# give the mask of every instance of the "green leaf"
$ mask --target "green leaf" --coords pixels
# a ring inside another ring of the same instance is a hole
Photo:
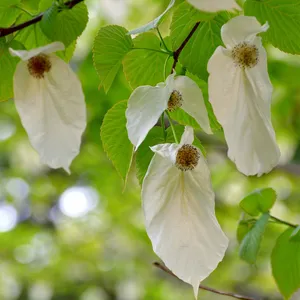
[[[292,241],[290,238],[293,232],[293,228],[289,228],[278,238],[272,253],[271,258],[272,272],[278,287],[281,293],[288,299],[300,288],[300,241]]]
[[[131,35],[143,33],[149,31],[158,27],[158,26],[162,21],[164,17],[174,5],[175,4],[175,0],[171,0],[168,6],[164,12],[159,16],[152,21],[145,25],[136,29],[130,31],[129,34]]]
[[[10,27],[15,21],[22,11],[20,9],[16,8],[16,5],[19,5],[21,1],[22,0],[1,0],[0,5],[0,27]]]
[[[162,127],[157,127],[157,126],[152,128],[152,129],[148,134],[145,140],[144,141],[140,146],[137,151],[136,156],[136,165],[137,177],[141,186],[145,176],[150,163],[154,155],[154,154],[150,148],[150,147],[155,146],[155,145],[164,143],[164,140],[162,132]]]
[[[15,57],[12,57],[9,52],[9,47],[11,47],[15,49],[21,49],[23,48],[21,44],[15,41],[14,41],[8,45],[7,43],[6,45],[5,39],[0,39],[0,71],[1,69],[0,78],[0,102],[3,101],[7,100],[13,97],[13,78],[16,67],[19,61],[19,59]]]
[[[254,224],[253,220],[242,220],[241,222],[240,220],[237,230],[237,239],[240,244],[248,232],[252,229]]]
[[[166,75],[169,75],[172,69],[173,59],[169,58],[168,53],[162,53],[156,51],[161,51],[159,38],[155,34],[151,33],[143,33],[134,39],[134,48],[148,48],[153,49],[153,51],[149,50],[139,49],[134,49],[128,53],[125,57],[123,61],[124,72],[126,77],[132,88],[135,88],[142,85],[155,85],[158,83],[165,81],[165,77],[164,70],[166,65]]]
[[[291,241],[300,242],[300,226],[297,226],[297,228],[295,228],[291,235],[290,239]]]
[[[45,13],[43,17],[42,21],[40,25],[43,32],[51,41],[60,41],[64,43],[67,47],[82,34],[87,24],[88,20],[88,11],[86,6],[83,2],[76,5],[71,9],[63,9],[61,12],[59,7],[54,3]]]
[[[127,177],[131,164],[133,153],[133,146],[128,138],[126,126],[126,121],[125,112],[127,108],[127,101],[121,101],[112,107],[107,113],[104,118],[103,123],[101,129],[101,137],[104,149],[107,155],[112,162],[114,166],[126,184]]]
[[[272,43],[276,47],[283,51],[294,54],[300,54],[300,2],[293,0],[269,0],[267,1],[247,0],[244,5],[245,15],[254,16],[263,24],[267,21],[270,26],[269,30],[265,33],[262,34],[263,38],[268,42]]]
[[[239,254],[241,258],[251,264],[255,264],[257,256],[259,251],[262,238],[263,235],[269,219],[269,215],[270,214],[266,213],[259,218],[253,227],[245,236],[241,244]]]
[[[175,143],[175,141],[171,127],[166,129],[167,134],[166,141],[164,141],[162,129],[161,127],[156,126],[149,132],[146,138],[137,151],[136,158],[136,162],[137,176],[140,184],[142,185],[142,183],[154,154],[149,147],[159,144],[166,143]],[[184,126],[176,125],[175,128],[176,135],[179,141],[184,131]],[[205,150],[199,139],[196,137],[193,144],[200,149],[203,155],[206,156]]]
[[[196,120],[183,110],[181,109],[176,109],[175,111],[171,112],[170,113],[171,118],[177,122],[182,125],[189,126],[190,126],[196,129],[200,129],[200,127]]]
[[[177,50],[187,37],[197,22],[203,21],[207,21],[215,17],[216,14],[209,13],[200,11],[196,9],[192,6],[186,2],[184,2],[178,5],[173,14],[172,22],[170,27],[171,33],[172,44],[172,48],[175,52]]]
[[[221,28],[229,19],[230,14],[226,13],[220,13],[212,19],[206,21],[200,22],[199,26],[192,37],[183,50],[179,58],[180,63],[191,73],[206,81],[208,78],[207,65],[210,58],[214,52],[217,47],[223,44],[221,37]]]
[[[257,190],[247,196],[241,201],[240,206],[246,213],[252,216],[257,216],[261,213],[265,213],[270,211],[270,210],[273,206],[276,200],[277,196],[275,191],[271,188],[267,188],[263,189]]]
[[[125,28],[115,25],[111,26],[108,26],[101,28],[96,38],[94,43],[93,56],[94,65],[97,71],[100,78],[101,85],[103,85],[105,92],[108,92],[122,64],[122,61],[126,54],[132,49],[133,45],[131,37],[127,34],[128,32]]]

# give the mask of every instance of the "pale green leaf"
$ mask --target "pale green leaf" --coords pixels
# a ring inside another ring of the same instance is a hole
[[[60,41],[64,43],[66,47],[68,46],[80,36],[84,30],[87,24],[88,20],[88,11],[85,3],[82,2],[76,5],[71,9],[63,9],[61,12],[57,5],[53,4],[45,13],[43,17],[42,21],[40,25],[43,32],[51,41]]]
[[[105,91],[108,92],[122,64],[122,61],[126,54],[132,49],[133,45],[131,37],[126,33],[128,33],[126,29],[116,25],[108,26],[101,28],[96,38],[94,43],[93,56],[94,65],[98,73],[100,79],[100,83],[104,88]]]
[[[10,27],[16,20],[22,11],[16,7],[16,6],[20,4],[21,0],[1,0],[0,3],[0,27]]]
[[[257,216],[261,213],[265,213],[269,211],[273,206],[276,200],[277,196],[275,191],[271,188],[267,188],[263,189],[257,190],[247,196],[241,201],[240,206],[245,212],[252,216]]]
[[[126,184],[127,176],[130,168],[133,154],[133,146],[128,138],[126,126],[126,121],[125,112],[127,108],[127,101],[121,101],[112,107],[107,113],[104,118],[103,123],[101,129],[101,137],[104,149],[107,155],[112,162],[114,166]]]
[[[173,62],[173,58],[169,57],[168,53],[163,53],[159,51],[161,51],[159,38],[153,33],[143,33],[134,39],[134,48],[148,48],[154,50],[134,49],[128,53],[125,57],[123,61],[123,66],[125,75],[132,88],[135,88],[142,85],[155,85],[161,82],[165,82],[165,73],[164,71],[166,66],[166,77],[170,74]]]
[[[278,287],[282,294],[288,299],[300,288],[300,242],[291,240],[290,238],[293,232],[292,228],[285,231],[277,240],[276,244],[274,248],[271,256],[272,272]]]
[[[1,69],[0,76],[0,102],[3,101],[7,100],[13,97],[13,78],[16,67],[19,61],[19,59],[15,57],[12,57],[9,52],[9,47],[11,47],[17,49],[22,49],[22,45],[20,43],[13,41],[10,45],[6,44],[5,39],[0,39],[0,71]]]
[[[130,31],[129,34],[131,35],[143,33],[149,31],[158,27],[158,26],[162,21],[164,17],[174,5],[175,4],[175,0],[171,0],[168,6],[164,12],[159,16],[152,21],[145,25],[136,29]]]
[[[259,251],[262,238],[270,216],[268,213],[265,213],[257,220],[255,224],[251,229],[245,236],[240,246],[240,249],[239,254],[241,258],[251,264],[255,264],[257,257]]]
[[[172,48],[175,52],[177,50],[189,34],[197,22],[203,21],[207,21],[214,18],[215,14],[200,11],[196,9],[192,6],[186,2],[184,2],[177,6],[173,14],[172,22],[170,27],[171,33],[172,44]]]
[[[265,40],[271,43],[276,47],[283,51],[294,54],[300,54],[300,2],[295,0],[271,0],[265,1],[251,0],[247,0],[244,5],[245,15],[254,16],[263,24],[267,21],[270,26],[269,30],[265,33],[262,34]]]
[[[179,58],[180,63],[191,73],[206,81],[208,78],[207,65],[210,58],[214,52],[217,47],[223,44],[221,37],[221,28],[229,19],[229,14],[225,12],[219,14],[213,18],[209,20],[201,22],[199,26],[192,37],[183,50]]]

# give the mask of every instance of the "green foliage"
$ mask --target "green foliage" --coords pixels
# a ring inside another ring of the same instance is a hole
[[[100,83],[104,88],[105,92],[108,92],[122,64],[122,61],[126,54],[132,49],[133,45],[131,37],[128,35],[128,31],[125,28],[115,25],[111,26],[102,27],[95,39],[93,51],[94,55],[93,57],[94,65],[98,73],[100,79]]]
[[[177,50],[189,34],[193,28],[196,23],[202,21],[208,21],[215,17],[216,14],[202,12],[194,8],[186,2],[184,2],[177,6],[173,14],[172,22],[170,27],[172,43],[172,48],[175,52]]]
[[[240,206],[246,213],[252,216],[257,216],[261,213],[266,213],[270,211],[270,210],[273,206],[276,200],[277,196],[275,191],[271,188],[264,188],[266,189],[262,189],[254,191],[254,192],[247,196],[241,201]]]
[[[167,76],[170,74],[173,62],[173,59],[170,58],[168,53],[163,53],[161,49],[160,42],[159,38],[155,34],[151,33],[143,33],[134,39],[134,50],[130,51],[125,57],[123,61],[124,72],[126,77],[132,88],[135,88],[142,85],[155,85],[158,83],[165,81],[165,75]],[[148,49],[154,49],[152,50],[146,50]]]
[[[244,6],[245,11],[245,15],[254,16],[262,23],[269,22],[270,28],[267,32],[262,34],[266,41],[270,42],[276,47],[283,51],[294,54],[300,54],[300,2],[295,0],[271,0],[265,1],[247,0]]]
[[[244,237],[240,246],[240,250],[239,252],[241,259],[242,259],[251,264],[255,264],[257,256],[259,251],[262,238],[270,216],[267,212],[258,219],[254,225]]]
[[[116,169],[126,184],[128,174],[131,164],[133,153],[133,146],[128,138],[126,127],[126,121],[125,112],[127,108],[127,101],[121,101],[115,105],[109,110],[105,116],[101,129],[101,137],[104,149],[106,153],[114,165]]]
[[[15,57],[12,57],[9,52],[9,47],[11,47],[15,49],[22,49],[22,45],[19,43],[14,41],[9,44],[5,43],[5,39],[0,39],[0,71],[1,69],[0,76],[0,102],[3,101],[8,100],[8,99],[13,97],[13,77],[17,64],[19,61],[19,59]]]
[[[255,223],[253,220],[243,220],[239,222],[237,230],[237,239],[239,243],[241,243],[246,235],[251,229]]]
[[[193,117],[192,117],[183,110],[181,109],[176,109],[175,111],[171,112],[170,111],[170,116],[171,116],[173,120],[177,121],[179,124],[187,126],[190,126],[196,129],[200,129],[200,127],[199,125]]]
[[[20,4],[21,0],[1,0],[0,5],[0,27],[8,27],[12,25],[18,16],[21,12],[20,9],[16,8],[16,5]]]
[[[175,4],[175,0],[171,0],[168,6],[164,12],[159,16],[152,21],[145,25],[129,32],[131,35],[143,33],[149,31],[158,27],[158,26],[162,21],[164,17],[171,9],[174,5]]]
[[[46,11],[40,24],[42,30],[45,35],[52,41],[60,41],[64,43],[66,47],[68,46],[81,35],[85,28],[87,24],[88,20],[88,13],[86,5],[83,2],[76,5],[71,9],[58,7],[55,3]]]
[[[293,233],[293,229],[290,228],[285,231],[278,239],[272,253],[271,259],[273,275],[280,290],[283,295],[288,299],[300,288],[300,241],[294,241],[290,238]]]
[[[213,17],[210,15],[204,14],[200,14],[185,4],[181,4],[177,8],[175,17],[173,17],[173,21],[171,25],[171,36],[173,45],[173,49],[177,49],[200,18],[201,19],[207,19],[200,22],[200,24],[193,36],[183,50],[179,58],[180,63],[191,73],[198,76],[203,80],[207,80],[208,76],[207,68],[207,64],[210,58],[217,47],[223,44],[221,38],[221,27],[229,20],[230,16],[228,13],[221,13]],[[179,9],[183,6],[183,10]]]

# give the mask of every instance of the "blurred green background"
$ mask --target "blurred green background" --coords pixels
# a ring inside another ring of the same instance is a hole
[[[140,189],[133,170],[126,188],[123,193],[123,183],[103,151],[100,138],[100,127],[105,113],[117,102],[128,98],[131,91],[121,72],[107,96],[99,87],[99,80],[92,63],[92,42],[100,26],[114,23],[132,29],[149,21],[163,11],[169,0],[87,0],[90,17],[89,25],[78,41],[76,53],[71,63],[82,81],[88,109],[88,126],[84,136],[80,155],[73,162],[70,177],[62,170],[51,170],[40,164],[38,156],[31,147],[12,100],[0,104],[0,299],[7,300],[21,299],[40,300],[140,300],[168,300],[193,299],[192,288],[155,268],[152,263],[157,260],[145,231],[140,199]],[[248,178],[237,172],[233,164],[227,159],[224,138],[221,132],[211,137],[199,135],[207,150],[216,196],[217,217],[231,242],[225,258],[218,268],[203,284],[218,289],[247,295],[259,299],[282,299],[271,274],[270,254],[278,235],[285,229],[282,225],[269,224],[265,235],[257,264],[251,267],[239,259],[236,230],[241,214],[238,204],[245,195],[257,188],[273,187],[279,196],[271,214],[296,224],[300,222],[299,182],[300,170],[300,145],[299,141],[300,125],[300,58],[286,54],[268,46],[270,75],[275,88],[272,109],[274,125],[282,153],[280,165],[271,174],[258,178]],[[208,300],[230,299],[200,290],[199,299]],[[164,35],[168,34],[168,20],[160,27]],[[300,295],[293,298],[300,299]]]

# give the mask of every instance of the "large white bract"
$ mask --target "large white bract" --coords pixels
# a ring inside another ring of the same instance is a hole
[[[187,0],[187,2],[194,6],[196,8],[203,11],[211,12],[215,12],[224,10],[228,10],[239,9],[240,11],[240,8],[236,2],[235,0]]]
[[[151,129],[157,122],[162,113],[167,109],[172,110],[180,107],[193,117],[194,117],[204,131],[210,135],[212,132],[210,126],[208,115],[204,101],[203,95],[201,90],[195,82],[188,77],[184,76],[178,76],[174,73],[168,77],[165,83],[160,83],[156,86],[140,86],[133,92],[128,101],[128,107],[126,111],[128,136],[130,140],[135,147],[137,149],[143,141]]]
[[[9,49],[12,55],[17,56],[21,59],[14,75],[14,100],[23,125],[27,132],[32,145],[39,154],[42,162],[53,168],[63,168],[69,173],[69,167],[72,161],[79,153],[82,133],[84,132],[86,125],[86,110],[84,96],[80,81],[67,63],[52,53],[57,51],[64,50],[64,45],[59,42],[55,42],[46,46],[28,51],[24,51]]]
[[[206,278],[217,266],[223,258],[228,246],[228,240],[221,228],[216,218],[215,213],[214,193],[211,184],[210,172],[205,160],[199,149],[191,145],[194,139],[193,128],[187,127],[182,137],[180,145],[176,144],[164,144],[151,147],[155,154],[151,162],[142,186],[142,195],[143,207],[147,232],[151,240],[155,252],[172,272],[182,280],[192,285],[194,289],[195,296],[197,296],[200,282]],[[180,169],[180,164],[186,164],[185,167],[190,166],[184,171]],[[184,154],[182,150],[186,150]]]
[[[224,128],[225,137],[229,148],[228,153],[229,158],[235,163],[239,171],[247,175],[260,175],[270,172],[278,163],[280,154],[271,120],[271,101],[273,88],[269,78],[267,67],[267,57],[266,52],[262,45],[261,38],[256,35],[268,29],[268,24],[263,26],[253,17],[239,16],[232,19],[222,27],[222,38],[226,48],[219,46],[208,63],[209,81],[209,98],[218,120]]]

